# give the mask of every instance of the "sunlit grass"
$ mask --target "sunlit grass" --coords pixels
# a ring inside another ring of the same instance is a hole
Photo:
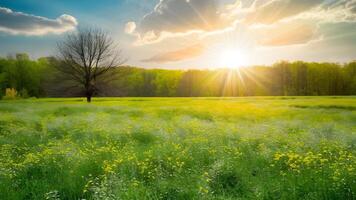
[[[356,163],[355,153],[356,133],[356,99],[352,97],[256,97],[246,98],[98,98],[91,104],[85,104],[81,98],[8,101],[0,101],[0,199],[176,199],[353,199],[355,195]]]

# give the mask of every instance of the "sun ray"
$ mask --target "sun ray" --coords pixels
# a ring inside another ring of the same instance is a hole
[[[249,65],[248,64],[248,59],[247,55],[240,50],[238,49],[228,49],[221,52],[220,59],[220,64],[222,67],[231,68],[237,68],[245,66]]]

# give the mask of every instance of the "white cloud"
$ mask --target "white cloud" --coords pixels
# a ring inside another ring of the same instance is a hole
[[[134,35],[136,39],[135,44],[143,45],[147,44],[158,43],[163,45],[180,39],[189,44],[187,48],[172,51],[167,44],[167,50],[148,59],[142,60],[148,62],[174,62],[185,59],[193,54],[185,53],[195,51],[188,51],[190,43],[197,40],[208,48],[224,41],[236,37],[238,41],[247,41],[241,37],[241,33],[248,35],[248,40],[252,42],[255,47],[271,47],[308,44],[319,41],[324,40],[324,32],[320,30],[320,26],[326,23],[331,23],[356,22],[356,0],[236,0],[160,0],[153,11],[145,15],[141,21],[134,22],[130,22],[126,25],[125,30],[129,34]]]
[[[125,26],[125,33],[130,34],[134,33],[134,32],[136,28],[136,23],[134,22],[128,22]]]
[[[201,44],[195,44],[195,45],[172,51],[166,52],[161,53],[153,56],[147,59],[140,60],[143,62],[160,63],[162,63],[174,62],[191,59],[199,56],[203,54],[205,50],[205,46]]]
[[[231,6],[229,7],[221,6],[220,0],[161,0],[152,12],[147,14],[136,27],[135,32],[130,32],[137,36],[142,41],[151,42],[159,40],[164,35],[188,33],[196,31],[211,31],[223,29],[232,25],[233,20],[224,12],[227,8],[231,10]],[[133,22],[129,22],[125,28],[132,27]],[[234,3],[234,1],[229,1]]]
[[[64,14],[59,17],[55,19],[49,19],[44,17],[32,15],[20,12],[15,12],[8,8],[0,7],[0,31],[5,32],[11,34],[34,35],[43,35],[51,33],[56,34],[60,34],[74,29],[78,24],[77,20],[72,16]]]
[[[320,35],[317,34],[317,23],[305,20],[290,20],[288,21],[276,23],[272,25],[266,26],[259,26],[252,28],[253,31],[256,35],[257,43],[261,46],[283,46],[292,45],[305,44],[313,40],[319,39]]]
[[[273,0],[257,8],[246,17],[245,21],[248,23],[272,24],[286,18],[294,16],[307,11],[321,4],[324,0]]]

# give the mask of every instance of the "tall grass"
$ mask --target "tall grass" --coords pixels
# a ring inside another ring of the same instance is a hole
[[[119,99],[113,98],[95,99],[91,105],[83,103],[80,99],[52,99],[5,101],[0,101],[0,199],[354,199],[356,190],[356,160],[355,155],[356,145],[356,99],[352,97],[296,97],[290,98],[258,97],[256,98],[129,98]]]

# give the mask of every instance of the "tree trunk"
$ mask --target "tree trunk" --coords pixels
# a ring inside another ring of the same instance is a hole
[[[87,102],[88,103],[92,102],[91,101],[91,96],[86,96]]]
[[[91,85],[87,86],[85,88],[86,91],[85,94],[86,95],[87,103],[90,103],[91,101],[91,99],[93,95],[93,90],[91,86]]]

